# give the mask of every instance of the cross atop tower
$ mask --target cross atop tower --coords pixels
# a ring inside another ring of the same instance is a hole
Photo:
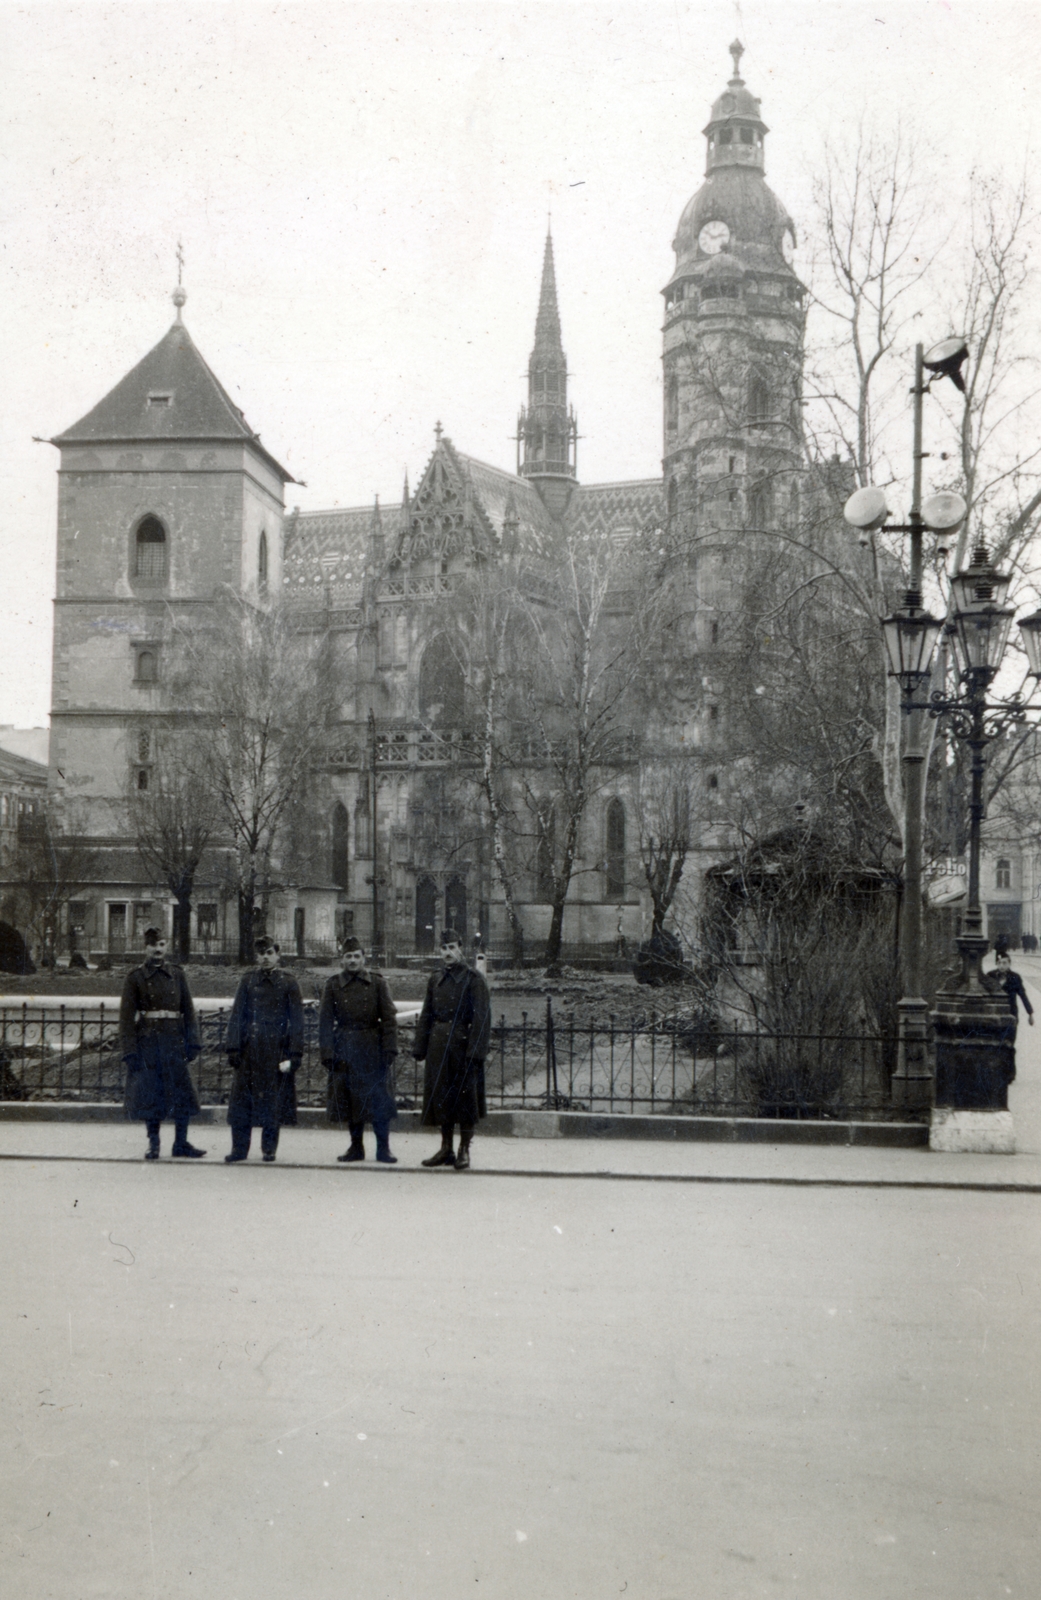
[[[732,82],[736,85],[741,85],[743,81],[740,76],[740,62],[741,58],[744,53],[744,47],[739,39],[735,39],[729,47],[729,51],[732,55],[733,61],[734,76]]]
[[[443,427],[439,420],[435,423],[435,438],[438,445],[441,440],[443,432]]]
[[[181,312],[188,296],[182,285],[182,280],[184,260],[183,245],[179,238],[176,249],[176,257],[178,269],[177,285],[171,296],[177,311],[176,319],[179,324],[182,320]]]

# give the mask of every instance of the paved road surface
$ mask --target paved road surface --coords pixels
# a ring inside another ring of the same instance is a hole
[[[1038,1590],[1041,1291],[1041,1196],[998,1192],[678,1183],[320,1168],[0,1160],[4,1426],[0,1435],[0,1582],[6,1600],[446,1600],[467,1594],[494,1600],[943,1600],[1034,1600]],[[870,1178],[871,1162],[983,1163],[996,1172],[1036,1158],[949,1158],[914,1152],[785,1152],[840,1176]],[[480,1141],[482,1159],[499,1143],[532,1163],[564,1160],[574,1142]],[[1013,1104],[1037,1098],[1039,1028],[1025,1036]],[[138,1129],[47,1130],[51,1141],[136,1137]],[[45,1129],[0,1128],[3,1148],[25,1150]],[[762,1169],[777,1152],[753,1149],[723,1153]],[[629,1147],[611,1142],[601,1159],[625,1167]]]

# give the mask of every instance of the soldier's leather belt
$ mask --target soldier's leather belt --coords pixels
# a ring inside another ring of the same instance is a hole
[[[157,1010],[140,1013],[140,1017],[144,1020],[180,1020],[181,1013],[169,1010]]]

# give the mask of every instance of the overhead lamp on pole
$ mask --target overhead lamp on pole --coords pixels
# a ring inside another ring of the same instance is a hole
[[[927,1041],[927,1004],[922,994],[922,903],[923,823],[925,764],[920,714],[914,699],[930,678],[933,656],[944,623],[924,610],[922,588],[924,532],[946,533],[959,525],[968,511],[963,497],[945,490],[922,501],[923,400],[936,376],[948,376],[964,390],[961,369],[968,354],[963,339],[952,339],[930,349],[927,357],[921,344],[916,347],[913,398],[913,482],[909,520],[906,524],[892,523],[885,492],[871,485],[855,491],[843,507],[846,521],[861,532],[862,543],[875,531],[910,534],[909,580],[902,608],[881,622],[889,673],[900,682],[905,720],[902,755],[904,798],[904,886],[900,924],[901,996],[898,1006],[899,1028],[898,1061],[891,1085],[894,1105],[924,1110],[933,1095]]]

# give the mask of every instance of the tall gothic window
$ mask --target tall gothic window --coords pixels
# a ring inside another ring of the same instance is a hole
[[[625,864],[626,842],[626,820],[624,803],[616,796],[608,805],[606,815],[606,899],[619,900],[624,899],[626,886]]]
[[[536,889],[536,898],[541,902],[552,901],[554,890],[553,860],[555,837],[555,818],[551,800],[539,803],[537,820]]]
[[[338,801],[333,811],[332,826],[332,879],[337,886],[344,889],[349,888],[349,840],[350,828],[349,817],[346,807]]]
[[[762,423],[769,420],[771,399],[768,385],[761,374],[756,373],[751,376],[749,387],[748,418],[751,423]]]
[[[771,483],[766,479],[760,479],[750,488],[748,500],[748,526],[755,530],[763,529],[769,524],[772,507]]]
[[[136,578],[154,582],[163,580],[166,575],[166,532],[161,522],[154,516],[147,516],[141,523],[136,532],[134,556],[134,574]]]
[[[671,430],[676,428],[678,423],[678,380],[676,374],[670,374],[666,387],[666,427]]]
[[[458,725],[464,718],[465,688],[463,671],[448,637],[442,634],[435,637],[427,646],[422,659],[419,677],[419,713],[422,720],[429,724],[447,726]]]

